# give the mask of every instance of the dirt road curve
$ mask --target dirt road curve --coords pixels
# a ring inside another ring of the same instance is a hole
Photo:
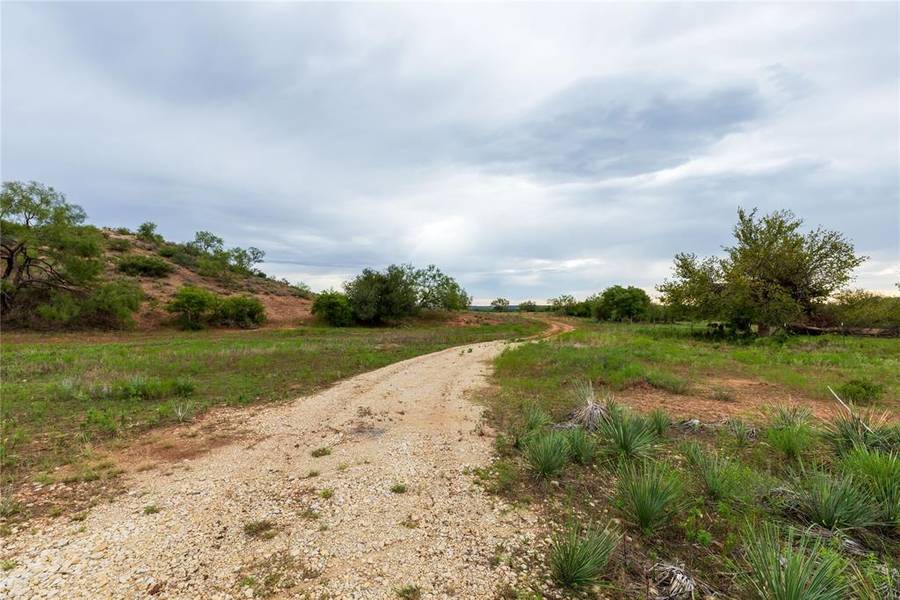
[[[30,534],[2,540],[19,565],[0,575],[0,596],[15,598],[247,598],[267,587],[279,597],[394,598],[396,587],[420,585],[423,597],[491,598],[504,582],[514,583],[516,575],[509,567],[491,565],[499,543],[508,549],[533,547],[536,518],[527,511],[513,509],[485,493],[475,482],[470,469],[490,463],[493,438],[482,431],[480,408],[466,398],[472,390],[486,384],[490,360],[503,350],[504,342],[491,342],[451,349],[401,362],[345,381],[321,393],[256,413],[246,425],[255,441],[234,444],[177,465],[167,476],[155,471],[134,475],[127,494],[91,510],[83,523],[58,519]],[[312,457],[317,448],[331,449],[327,456]],[[256,521],[258,532],[245,532]]]

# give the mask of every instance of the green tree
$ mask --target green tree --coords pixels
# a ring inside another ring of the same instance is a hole
[[[537,312],[537,304],[533,301],[527,300],[519,303],[518,308],[520,312]]]
[[[551,309],[553,312],[565,314],[569,314],[577,303],[575,297],[569,294],[561,294],[559,297],[549,299]]]
[[[215,312],[220,301],[216,294],[207,290],[193,286],[185,285],[178,289],[173,298],[165,308],[176,315],[179,324],[183,329],[197,330],[205,327]]]
[[[852,280],[852,271],[868,258],[856,255],[853,244],[839,232],[818,228],[805,234],[801,232],[803,221],[789,211],[777,211],[757,219],[756,209],[749,212],[738,209],[738,222],[734,228],[735,245],[725,248],[725,256],[700,260],[694,254],[679,254],[675,256],[674,277],[658,287],[666,304],[682,307],[692,316],[728,320],[738,329],[748,330],[751,323],[756,323],[760,335],[767,335],[771,327],[812,315],[817,304],[843,288]]]
[[[509,308],[510,304],[509,300],[505,298],[499,297],[491,302],[492,309],[496,312],[506,312]]]
[[[388,320],[415,315],[418,309],[418,294],[415,271],[408,265],[401,266],[391,265],[383,272],[366,269],[353,280],[345,285],[346,294],[356,319],[365,323],[382,323]]]
[[[601,294],[593,306],[595,318],[599,320],[627,321],[639,320],[647,314],[651,305],[651,301],[645,290],[632,286],[624,287],[619,284],[608,288]]]
[[[96,228],[83,225],[86,215],[81,207],[67,202],[64,195],[53,188],[37,182],[4,181],[0,195],[0,263],[2,270],[2,283],[0,287],[0,302],[5,313],[16,308],[16,303],[28,299],[35,301],[63,291],[84,294],[102,272],[101,252],[103,241],[102,235]]]
[[[224,251],[224,240],[220,237],[213,234],[207,231],[200,231],[195,233],[195,239],[191,242],[189,244],[201,252],[208,254],[213,254]]]
[[[353,324],[353,311],[346,295],[334,290],[327,290],[316,295],[312,307],[312,313],[323,320],[330,325],[338,327],[345,327]]]
[[[140,224],[136,232],[136,236],[142,240],[154,244],[159,244],[164,241],[163,237],[156,232],[157,226],[155,223],[149,221]]]
[[[415,272],[415,278],[418,291],[418,303],[421,308],[429,309],[462,310],[468,308],[471,303],[471,298],[455,279],[445,274],[434,265],[430,265],[424,269],[420,269]]]

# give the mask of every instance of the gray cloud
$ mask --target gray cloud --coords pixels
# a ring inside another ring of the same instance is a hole
[[[187,239],[198,229],[215,230],[233,244],[260,246],[268,252],[270,272],[328,288],[362,268],[404,261],[435,262],[458,277],[478,297],[545,298],[565,291],[585,295],[619,281],[651,288],[667,274],[672,254],[683,249],[710,254],[727,244],[737,205],[793,209],[810,224],[841,229],[873,260],[860,271],[859,285],[888,291],[900,272],[900,138],[898,114],[898,7],[894,5],[583,5],[451,6],[204,3],[5,4],[2,22],[2,169],[4,179],[38,179],[62,189],[98,223],[133,226],[149,218],[170,238]]]

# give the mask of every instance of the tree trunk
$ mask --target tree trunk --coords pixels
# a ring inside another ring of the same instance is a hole
[[[760,337],[766,337],[770,335],[771,331],[770,325],[763,323],[757,323],[757,332]]]

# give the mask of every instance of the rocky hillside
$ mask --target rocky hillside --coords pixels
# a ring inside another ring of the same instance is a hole
[[[264,305],[267,315],[267,327],[281,327],[299,324],[311,318],[312,295],[288,283],[259,275],[246,275],[229,271],[215,276],[202,275],[196,266],[177,263],[179,254],[167,256],[166,248],[178,248],[173,244],[148,242],[122,230],[103,229],[103,234],[107,241],[104,256],[107,278],[123,277],[118,267],[124,259],[140,255],[164,261],[172,271],[161,276],[135,275],[134,279],[138,282],[145,296],[135,317],[137,328],[146,330],[165,326],[172,318],[165,308],[175,293],[182,285],[192,285],[226,296],[244,294],[249,294],[259,299]]]

